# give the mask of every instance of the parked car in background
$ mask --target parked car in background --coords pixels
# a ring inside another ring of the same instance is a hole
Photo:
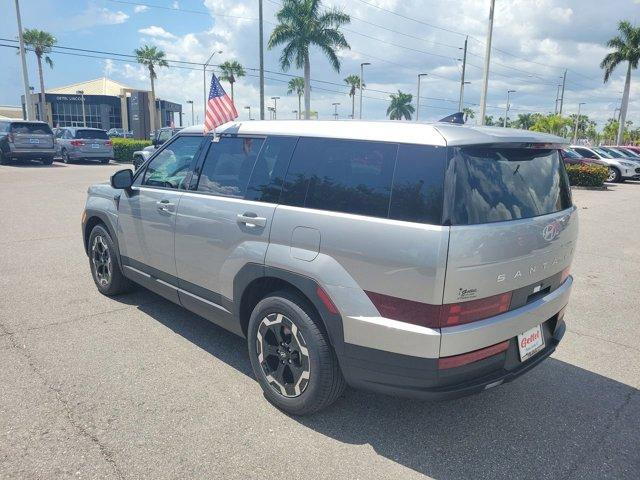
[[[637,152],[633,150],[623,146],[616,146],[614,147],[606,147],[610,150],[613,150],[621,154],[621,155],[625,156],[634,161],[640,161],[640,153]]]
[[[54,136],[50,127],[47,123],[38,121],[10,120],[0,120],[0,164],[6,164],[13,160],[20,160],[24,161],[35,160],[39,160],[44,164],[48,165],[52,164],[55,153]]]
[[[611,154],[605,150],[599,147],[588,147],[577,145],[569,147],[573,150],[584,157],[588,157],[595,158],[602,161],[607,164],[609,170],[609,174],[607,178],[607,182],[621,182],[628,179],[632,180],[636,180],[640,179],[640,164],[625,158],[616,158]]]
[[[610,154],[613,158],[626,159],[636,162],[638,161],[634,156],[622,151],[615,147],[609,146],[601,146],[596,148],[598,148]]]
[[[624,148],[628,150],[632,151],[640,155],[640,146],[638,145],[625,145]]]
[[[120,128],[112,128],[107,131],[107,135],[111,138],[133,138],[133,132],[131,131],[125,131],[124,129]]]
[[[324,408],[339,397],[346,384],[383,393],[426,399],[444,399],[481,392],[519,377],[553,353],[566,329],[563,317],[573,283],[569,270],[578,238],[578,215],[559,150],[566,140],[548,134],[499,128],[400,122],[346,122],[253,121],[230,123],[217,128],[217,142],[199,126],[189,127],[168,140],[135,174],[129,169],[117,171],[108,184],[90,186],[82,222],[84,242],[96,288],[106,296],[121,294],[133,281],[243,337],[255,376],[269,401],[290,414],[309,414]]]
[[[182,130],[182,127],[164,127],[155,131],[155,136],[151,136],[152,145],[146,147],[139,151],[135,151],[133,154],[133,165],[136,170],[162,145],[171,138],[178,132]]]
[[[563,160],[566,165],[581,165],[585,164],[592,165],[606,166],[608,165],[604,162],[595,158],[584,157],[579,154],[570,148],[560,149],[560,154]]]
[[[114,152],[112,143],[105,130],[81,127],[64,127],[55,129],[56,149],[56,157],[61,159],[65,163],[71,163],[78,160],[96,160],[102,163],[107,163],[114,158]]]

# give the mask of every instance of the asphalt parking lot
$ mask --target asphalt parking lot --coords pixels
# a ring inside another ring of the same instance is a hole
[[[143,289],[112,300],[100,295],[94,287],[81,241],[80,217],[88,184],[106,180],[119,166],[55,164],[51,167],[8,165],[0,169],[0,478],[43,479],[78,478],[122,479],[207,478],[246,479],[287,478],[409,479],[430,477],[438,479],[485,478],[621,479],[640,476],[640,183],[615,184],[607,191],[574,191],[574,201],[580,210],[581,233],[573,268],[575,287],[566,316],[568,331],[555,355],[519,380],[475,396],[444,403],[430,403],[398,399],[350,390],[331,408],[312,417],[292,418],[268,405],[252,375],[244,341]]]

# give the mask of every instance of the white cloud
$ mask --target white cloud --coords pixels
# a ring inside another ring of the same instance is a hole
[[[168,39],[176,39],[177,37],[169,32],[165,30],[161,27],[152,25],[148,27],[144,28],[138,30],[139,33],[153,37],[157,38]]]
[[[134,13],[141,13],[146,12],[149,8],[148,6],[144,5],[136,5],[134,8]]]
[[[174,0],[172,3],[172,8],[177,10],[180,9],[180,5],[178,1],[176,0]]]
[[[83,12],[70,18],[65,24],[66,28],[70,30],[81,30],[100,25],[115,25],[124,23],[129,19],[129,15],[121,11],[113,11],[103,7],[99,7],[91,3],[88,8]]]
[[[103,72],[104,70],[104,75],[108,77],[115,71],[114,61],[111,59],[108,59],[104,60],[104,65]]]

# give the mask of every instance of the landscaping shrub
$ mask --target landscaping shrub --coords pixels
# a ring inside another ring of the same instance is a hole
[[[151,145],[151,142],[147,140],[140,140],[128,138],[111,138],[114,150],[114,157],[117,162],[122,162],[131,163],[133,159],[133,152],[140,150],[149,145]]]
[[[608,175],[608,168],[604,166],[583,164],[581,165],[567,165],[566,168],[568,174],[570,185],[575,186],[600,187],[602,186]]]

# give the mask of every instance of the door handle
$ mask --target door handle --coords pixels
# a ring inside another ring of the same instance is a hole
[[[246,212],[243,214],[238,214],[237,219],[238,223],[240,223],[252,228],[259,227],[265,227],[267,218],[263,217],[259,217],[254,213],[250,212]]]
[[[156,202],[157,208],[159,211],[168,213],[172,213],[174,210],[175,204],[170,202],[169,200],[163,200]]]

